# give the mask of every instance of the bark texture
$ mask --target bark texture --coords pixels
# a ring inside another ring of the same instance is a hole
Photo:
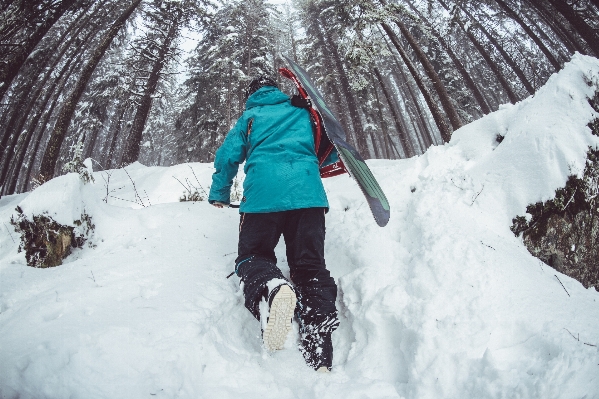
[[[49,30],[67,10],[77,2],[76,0],[64,0],[54,4],[47,17],[37,22],[35,28],[31,33],[27,35],[25,41],[19,46],[17,50],[7,56],[0,64],[0,100],[4,96],[13,79],[14,79],[27,58],[44,36]]]
[[[165,66],[170,47],[178,32],[178,21],[174,20],[170,26],[167,34],[161,46],[151,71],[133,121],[132,127],[127,139],[126,149],[123,155],[122,166],[128,165],[138,160],[140,152],[141,141],[143,136],[143,131],[152,103],[152,96],[155,94],[158,82],[161,76],[161,71]]]
[[[115,21],[105,34],[100,43],[83,68],[82,72],[77,83],[71,92],[69,96],[65,99],[64,104],[59,114],[48,144],[44,153],[40,170],[40,176],[39,180],[43,182],[53,178],[61,146],[78,102],[85,89],[89,80],[98,64],[115,37],[128,19],[141,2],[141,0],[134,0]]]
[[[388,36],[394,46],[400,55],[418,86],[427,104],[444,142],[450,142],[452,130],[445,120],[437,104],[432,95],[426,86],[422,78],[413,64],[409,56],[399,41],[395,33],[387,23],[380,23],[381,26]]]

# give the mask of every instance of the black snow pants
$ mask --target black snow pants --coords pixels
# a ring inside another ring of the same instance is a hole
[[[302,325],[314,325],[332,316],[336,317],[336,309],[335,305],[337,289],[334,279],[326,268],[324,257],[325,219],[325,208],[307,208],[287,211],[267,213],[241,213],[237,263],[235,272],[242,280],[246,308],[259,320],[259,303],[267,292],[266,283],[272,279],[285,279],[281,271],[276,265],[277,261],[274,250],[282,234],[286,245],[286,252],[292,284],[298,297],[297,316]]]

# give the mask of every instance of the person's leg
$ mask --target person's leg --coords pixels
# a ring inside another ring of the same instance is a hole
[[[287,250],[287,257],[290,270],[290,275],[298,295],[298,304],[297,315],[300,323],[301,345],[302,352],[308,364],[315,369],[323,367],[330,370],[332,363],[332,351],[331,334],[338,325],[337,312],[335,304],[337,293],[337,287],[334,279],[326,268],[324,256],[325,222],[324,208],[308,208],[290,211],[283,232]]]
[[[253,314],[256,319],[260,320],[259,302],[264,298],[268,282],[280,280],[283,282],[287,281],[276,264],[277,260],[273,250],[278,242],[283,229],[285,218],[284,211],[274,213],[245,213],[241,215],[238,249],[235,272],[242,280],[246,308]]]

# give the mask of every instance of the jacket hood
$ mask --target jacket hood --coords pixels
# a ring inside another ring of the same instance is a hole
[[[266,86],[261,88],[251,95],[246,102],[246,110],[258,106],[279,104],[289,100],[289,97],[277,88],[272,86]]]

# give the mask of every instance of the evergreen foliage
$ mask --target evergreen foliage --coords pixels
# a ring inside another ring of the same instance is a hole
[[[278,77],[277,68],[283,65],[280,53],[286,54],[305,66],[348,134],[348,140],[367,158],[404,158],[423,153],[428,147],[449,140],[454,129],[497,109],[502,103],[519,101],[539,88],[575,51],[597,56],[599,9],[596,1],[468,0],[295,0],[293,4],[273,5],[264,0],[140,0],[100,0],[12,1],[0,8],[0,195],[29,190],[34,179],[42,181],[63,172],[63,165],[71,160],[70,148],[84,135],[82,158],[92,157],[103,168],[115,168],[138,160],[147,165],[168,165],[185,161],[209,161],[244,107],[243,91],[249,79],[261,73],[275,77],[291,95],[294,89]]]
[[[78,173],[82,181],[85,183],[95,182],[93,176],[88,168],[84,163],[82,158],[83,148],[83,136],[73,147],[73,156],[72,160],[67,163],[63,166],[63,171],[70,173]]]
[[[268,7],[264,0],[226,2],[209,20],[203,31],[203,37],[187,62],[189,69],[189,77],[184,85],[186,103],[179,117],[176,128],[179,135],[177,142],[177,160],[182,162],[192,160],[209,161],[224,139],[225,135],[242,112],[245,106],[244,89],[252,78],[259,75],[275,76],[274,65],[269,45],[274,39]]]
[[[284,90],[293,95],[294,88],[280,79],[276,69],[284,65],[279,54],[287,54],[308,70],[347,133],[348,139],[366,158],[406,158],[423,153],[428,147],[448,141],[453,130],[499,108],[502,103],[519,101],[533,93],[576,52],[599,57],[599,5],[596,0],[345,0],[294,0],[292,4],[274,5],[264,0],[98,0],[5,1],[0,8],[0,195],[28,190],[61,172],[75,171],[87,178],[82,159],[92,158],[100,168],[113,168],[139,161],[147,165],[164,165],[192,161],[210,162],[228,131],[245,108],[244,89],[253,76],[266,75],[276,78]],[[532,253],[590,285],[597,284],[596,223],[597,149],[589,149],[589,161],[582,178],[571,177],[553,200],[529,206],[530,219],[514,218],[513,232],[522,234]],[[200,199],[191,189],[183,199]],[[599,119],[589,125],[594,132],[599,132]],[[590,103],[599,111],[599,100],[596,96]]]

